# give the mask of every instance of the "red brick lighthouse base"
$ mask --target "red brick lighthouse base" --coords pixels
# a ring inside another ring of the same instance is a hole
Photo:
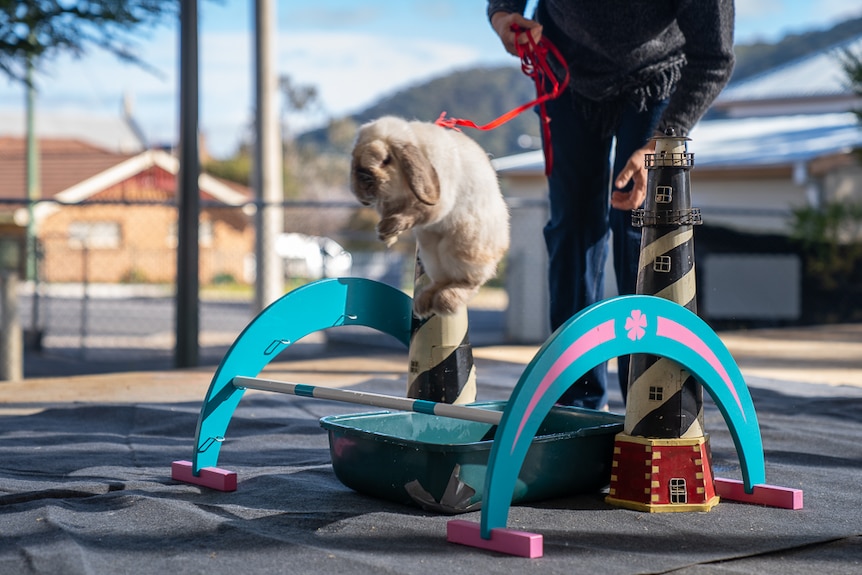
[[[605,501],[610,504],[641,511],[659,512],[708,511],[720,501],[714,488],[707,437],[660,439],[637,437],[621,433],[616,435],[609,494]]]

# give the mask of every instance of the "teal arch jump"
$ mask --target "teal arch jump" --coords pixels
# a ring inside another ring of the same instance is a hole
[[[506,406],[489,458],[481,516],[481,538],[490,539],[492,529],[505,528],[514,487],[528,448],[541,423],[554,404],[576,378],[600,363],[615,357],[636,353],[652,354],[674,360],[688,370],[711,395],[727,423],[739,456],[745,491],[752,494],[755,485],[765,482],[765,463],[759,426],[750,394],[737,365],[721,340],[698,316],[678,304],[655,296],[633,295],[609,299],[590,306],[561,326],[541,348],[522,374]]]
[[[232,379],[238,375],[254,377],[289,345],[314,332],[338,326],[355,325],[369,327],[392,336],[409,347],[411,319],[412,299],[400,290],[376,281],[360,278],[339,278],[322,280],[299,288],[285,295],[262,311],[238,336],[216,370],[203,404],[197,425],[192,467],[193,474],[197,476],[203,467],[216,467],[222,442],[231,418],[244,392],[232,385]]]

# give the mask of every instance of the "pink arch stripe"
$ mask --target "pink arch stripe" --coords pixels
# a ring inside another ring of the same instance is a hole
[[[657,335],[671,339],[688,347],[706,360],[713,369],[718,373],[733,396],[738,406],[744,420],[747,419],[740,399],[731,379],[723,365],[711,349],[695,334],[683,325],[664,317],[657,317]]]
[[[523,414],[512,445],[512,453],[515,447],[526,423],[541,398],[561,373],[587,352],[602,344],[612,340],[616,337],[613,318],[587,331],[571,344],[557,359],[542,379]]]

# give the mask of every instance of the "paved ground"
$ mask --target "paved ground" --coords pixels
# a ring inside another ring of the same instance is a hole
[[[229,496],[168,480],[168,461],[191,455],[194,424],[223,348],[208,346],[204,359],[214,362],[196,369],[170,370],[170,352],[144,358],[114,350],[108,354],[72,354],[61,361],[31,356],[41,369],[74,369],[104,372],[32,378],[0,384],[0,411],[5,506],[0,521],[6,547],[0,553],[0,572],[90,572],[163,572],[179,565],[215,573],[276,571],[289,563],[296,572],[414,572],[657,573],[858,574],[862,545],[858,491],[862,386],[862,324],[720,333],[750,385],[761,420],[771,483],[805,490],[805,509],[796,511],[723,503],[708,514],[640,513],[610,507],[594,493],[510,509],[508,526],[544,534],[546,556],[533,563],[445,544],[445,517],[350,493],[332,471],[325,435],[315,422],[320,416],[352,410],[250,390],[232,422],[228,464],[242,472],[243,487]],[[406,388],[407,352],[394,345],[371,345],[367,338],[332,341],[317,336],[291,346],[264,371],[269,378],[333,386],[349,386],[396,395]],[[479,321],[471,322],[480,399],[506,397],[539,346],[505,346]],[[731,439],[714,408],[707,411],[714,472],[734,478],[738,468]],[[611,409],[623,410],[618,390],[611,392]]]

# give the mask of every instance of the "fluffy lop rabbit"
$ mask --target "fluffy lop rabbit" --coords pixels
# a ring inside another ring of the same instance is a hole
[[[430,282],[420,293],[414,294],[414,312],[420,319],[435,314],[452,314],[478,291],[479,287],[495,275],[497,266],[509,246],[509,213],[501,194],[496,174],[485,151],[474,141],[462,133],[427,123],[386,116],[361,126],[352,154],[351,179],[352,191],[362,204],[375,207],[381,218],[377,226],[378,237],[389,246],[396,242],[400,234],[412,229],[417,240],[419,257]]]

